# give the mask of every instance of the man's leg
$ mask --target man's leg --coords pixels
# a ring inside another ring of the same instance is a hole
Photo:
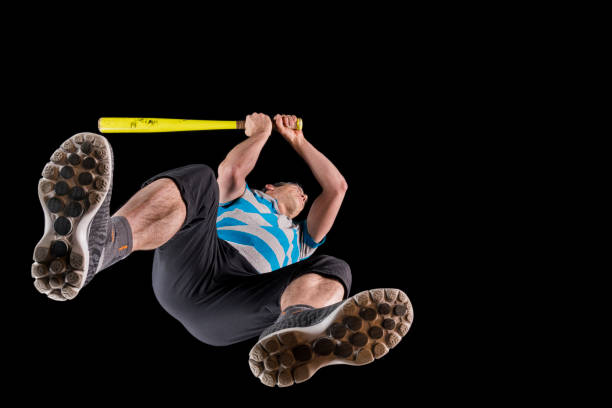
[[[100,272],[130,255],[134,250],[152,250],[161,246],[171,239],[180,229],[186,220],[186,207],[176,184],[169,178],[161,178],[143,187],[122,207],[110,218],[107,241],[104,248],[104,257],[96,272]]]
[[[411,304],[406,294],[399,289],[383,288],[360,292],[349,298],[345,289],[350,287],[350,270],[346,262],[332,257],[322,256],[289,266],[299,270],[284,288],[280,297],[281,315],[261,333],[258,341],[251,350],[249,364],[253,374],[268,386],[287,386],[307,380],[321,367],[337,364],[362,365],[370,363],[388,353],[407,333],[411,325],[413,316]]]
[[[285,311],[288,307],[298,305],[308,305],[314,308],[319,308],[339,302],[343,299],[344,291],[343,285],[337,280],[329,278],[313,273],[309,273],[299,277],[291,282],[282,294],[280,302],[281,310]]]
[[[133,241],[133,251],[142,250],[153,250],[164,244],[178,232],[186,219],[186,207],[176,184],[170,178],[163,178],[155,181],[143,188],[128,200],[113,216],[124,216],[130,224]]]

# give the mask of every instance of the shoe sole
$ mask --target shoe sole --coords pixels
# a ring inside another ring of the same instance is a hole
[[[45,221],[44,234],[34,249],[33,262],[31,271],[35,287],[39,292],[47,295],[50,299],[62,301],[74,298],[78,293],[91,279],[95,273],[90,264],[89,230],[95,215],[109,197],[112,186],[113,163],[112,150],[106,138],[92,133],[79,133],[64,141],[59,149],[55,151],[44,168],[38,186],[38,196],[44,212]]]
[[[284,387],[303,382],[311,378],[319,368],[330,365],[343,364],[358,366],[368,364],[388,353],[390,349],[394,348],[409,331],[413,318],[413,310],[409,298],[403,291],[396,289],[375,289],[361,292],[347,299],[323,320],[315,325],[302,328],[286,328],[270,334],[259,341],[250,351],[249,364],[252,372],[264,385]]]

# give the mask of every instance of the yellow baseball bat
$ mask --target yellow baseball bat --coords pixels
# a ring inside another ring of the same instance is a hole
[[[179,119],[157,118],[116,117],[115,117],[101,117],[98,122],[99,131],[103,133],[147,133],[188,131],[213,130],[234,129],[245,129],[245,120],[232,121]],[[298,118],[295,129],[300,130],[303,128],[303,122],[301,118]],[[276,129],[274,122],[272,128]]]

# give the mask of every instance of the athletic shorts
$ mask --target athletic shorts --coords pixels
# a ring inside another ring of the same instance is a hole
[[[224,346],[256,337],[277,319],[280,313],[280,298],[286,287],[295,279],[304,274],[314,273],[340,281],[344,288],[344,300],[348,297],[351,285],[351,272],[347,263],[335,257],[315,254],[306,259],[268,273],[259,274],[236,249],[217,235],[216,222],[219,199],[219,188],[214,171],[208,165],[194,164],[166,171],[155,176],[143,183],[143,187],[160,178],[170,178],[177,185],[186,207],[186,218],[180,230],[167,242],[154,251],[152,282],[154,293],[161,306],[194,336],[204,343],[216,346]]]

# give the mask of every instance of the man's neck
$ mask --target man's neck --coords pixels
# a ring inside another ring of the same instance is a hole
[[[276,201],[279,213],[286,216],[291,219],[291,217],[286,207],[286,206],[273,196],[267,193],[264,194],[266,194]]]
[[[280,213],[284,215],[285,215],[290,218],[290,217],[286,208],[284,204],[280,203],[277,199],[278,208]]]

